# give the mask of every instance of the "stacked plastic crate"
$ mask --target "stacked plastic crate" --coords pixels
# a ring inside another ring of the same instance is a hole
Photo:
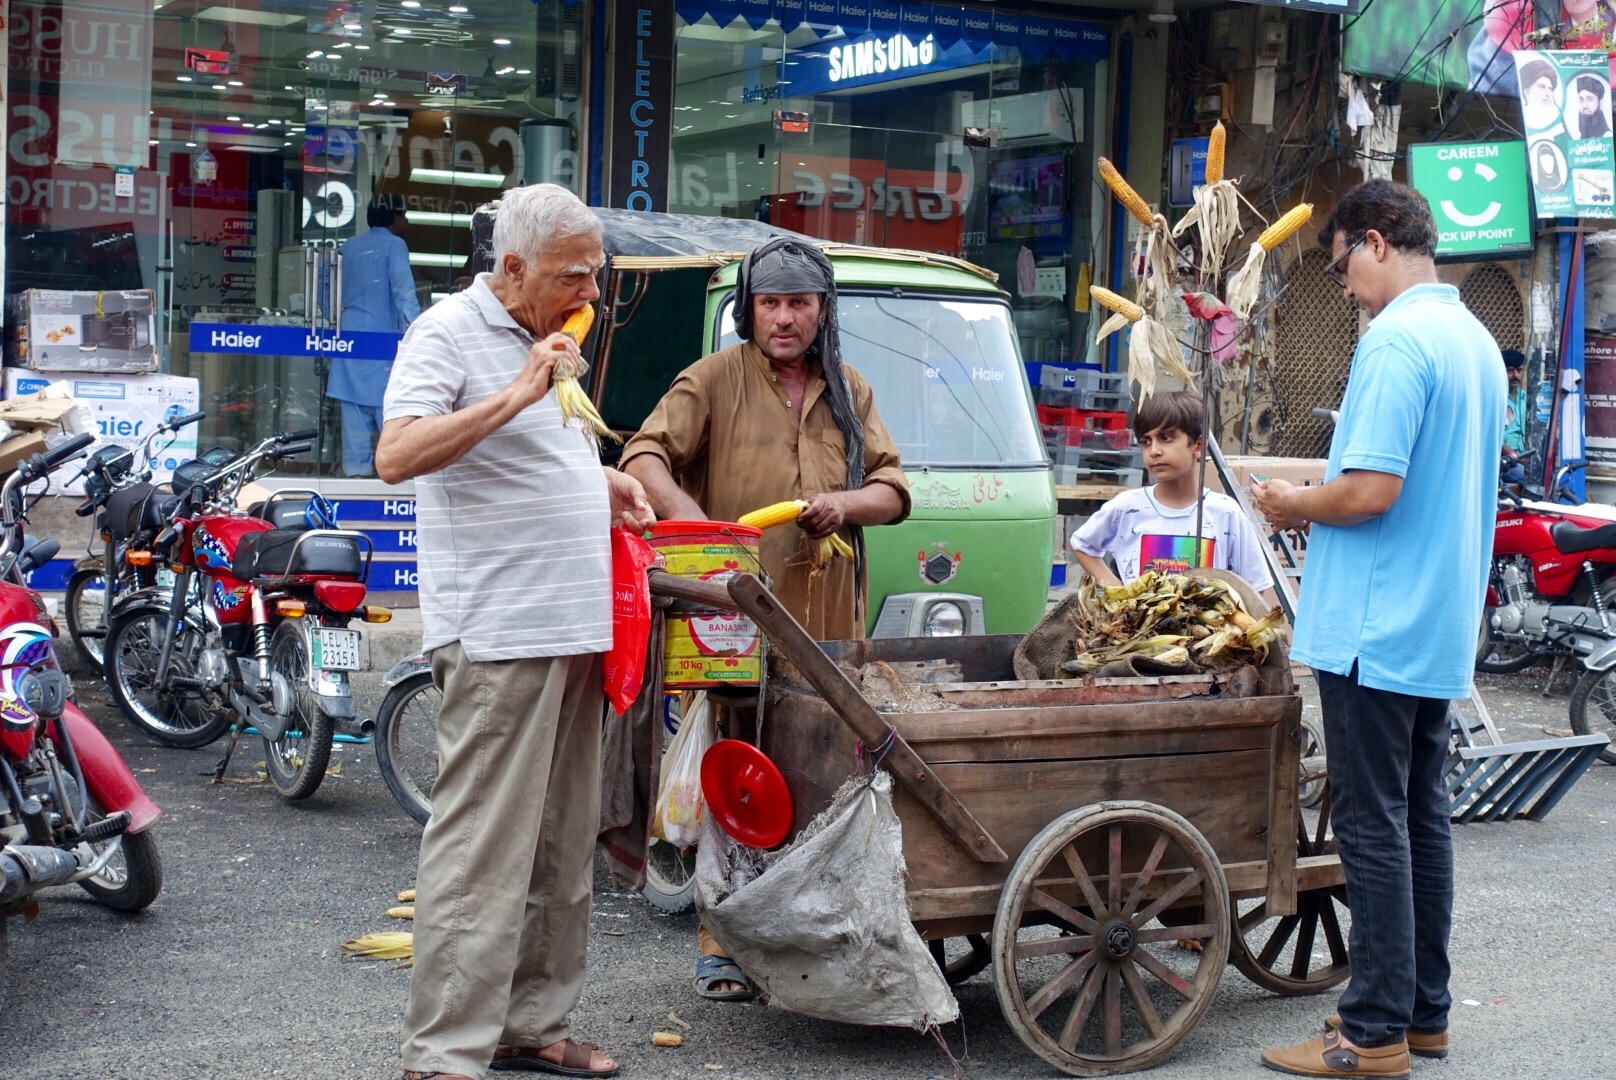
[[[1037,390],[1037,410],[1046,446],[1055,468],[1056,484],[1101,483],[1138,487],[1143,482],[1143,463],[1127,418],[1132,405],[1125,376],[1088,369],[1069,369],[1044,365]]]

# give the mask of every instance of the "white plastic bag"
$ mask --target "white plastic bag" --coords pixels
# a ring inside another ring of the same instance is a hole
[[[697,692],[687,700],[679,728],[665,754],[652,828],[652,835],[681,849],[696,845],[700,837],[705,810],[700,773],[702,759],[714,740],[715,721],[704,692]]]

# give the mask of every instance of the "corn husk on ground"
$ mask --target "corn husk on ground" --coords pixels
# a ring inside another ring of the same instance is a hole
[[[566,421],[581,419],[587,430],[597,437],[604,437],[616,442],[623,441],[606,424],[579,381],[580,372],[572,369],[569,361],[562,361],[552,370],[552,383],[558,404]],[[571,337],[581,346],[593,325],[596,313],[591,305],[586,305],[568,316],[561,332]]]
[[[1216,579],[1151,571],[1125,585],[1107,586],[1088,580],[1078,588],[1078,601],[1072,615],[1076,658],[1061,665],[1061,672],[1070,678],[1093,674],[1111,662],[1137,656],[1150,658],[1163,667],[1208,672],[1249,664],[1260,665],[1283,626],[1283,614],[1277,607],[1260,619],[1253,618],[1229,584]]]
[[[351,959],[366,959],[384,961],[401,961],[397,966],[407,968],[413,966],[413,933],[405,931],[383,931],[364,935],[342,944],[345,957]],[[386,915],[393,918],[414,919],[414,906],[388,908]],[[398,892],[397,898],[401,904],[413,904],[416,898],[416,890],[412,888]]]

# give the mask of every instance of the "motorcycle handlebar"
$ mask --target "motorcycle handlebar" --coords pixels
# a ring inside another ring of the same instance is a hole
[[[177,418],[165,426],[169,431],[177,431],[194,423],[197,423],[206,418],[206,414],[200,411],[189,415]]]
[[[85,501],[75,508],[75,514],[79,517],[87,517],[94,513],[99,505],[99,500],[93,499]]]
[[[35,455],[18,465],[16,470],[24,484],[32,482],[46,475],[64,462],[81,455],[83,451],[95,441],[95,437],[88,433],[80,433],[61,445]]]
[[[304,441],[280,446],[275,450],[275,457],[281,457],[293,456],[309,452],[313,447],[313,443]]]
[[[302,442],[317,439],[319,429],[303,429],[296,431],[278,433],[276,440],[283,443]]]

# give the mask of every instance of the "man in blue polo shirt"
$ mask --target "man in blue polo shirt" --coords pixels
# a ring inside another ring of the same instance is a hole
[[[1468,696],[1491,548],[1506,382],[1498,347],[1452,286],[1439,284],[1433,259],[1437,235],[1428,205],[1417,192],[1391,181],[1375,179],[1343,197],[1319,236],[1334,257],[1326,272],[1371,319],[1355,353],[1322,487],[1299,488],[1278,480],[1253,486],[1259,509],[1278,527],[1311,527],[1306,579],[1291,655],[1315,668],[1324,715],[1332,811],[1351,913],[1352,979],[1322,1037],[1262,1054],[1265,1066],[1306,1076],[1408,1077],[1410,1055],[1447,1056],[1453,864],[1445,770],[1449,700]]]
[[[380,196],[367,207],[367,231],[346,241],[341,247],[342,299],[341,327],[343,331],[378,331],[400,334],[421,314],[404,234],[408,223],[399,202]],[[342,454],[344,473],[349,477],[374,475],[373,448],[382,424],[383,399],[392,367],[392,361],[332,357],[326,395],[342,402]]]

